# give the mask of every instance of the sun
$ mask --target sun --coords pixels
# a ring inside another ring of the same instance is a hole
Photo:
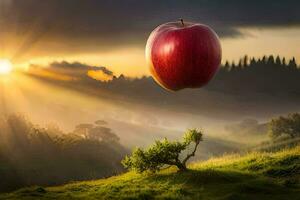
[[[13,68],[12,65],[13,64],[9,61],[11,60],[5,59],[0,59],[0,75],[7,75],[11,73]]]

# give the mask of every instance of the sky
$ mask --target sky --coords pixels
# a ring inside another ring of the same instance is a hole
[[[16,0],[0,0],[0,58],[6,58],[11,60],[15,66],[26,68],[31,65],[49,65],[49,63],[66,61],[83,63],[90,66],[105,67],[118,75],[123,74],[133,77],[137,76],[150,75],[145,60],[145,44],[150,33],[157,25],[182,18],[187,21],[206,24],[212,27],[220,37],[223,51],[223,60],[237,60],[247,54],[252,57],[260,57],[271,54],[283,56],[290,58],[294,56],[299,62],[300,58],[300,14],[299,10],[300,1],[294,0],[259,0],[246,1],[230,0],[226,1],[216,0],[188,0],[184,1],[158,0],[45,0],[28,0],[24,1]]]

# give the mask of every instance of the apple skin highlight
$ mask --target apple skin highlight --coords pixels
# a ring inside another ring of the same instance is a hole
[[[206,25],[180,21],[178,22],[171,22],[163,24],[153,30],[148,39],[146,47],[146,60],[152,75],[158,84],[159,84],[166,89],[173,91],[180,90],[186,88],[198,88],[204,86],[211,80],[218,70],[220,65],[222,56],[221,45],[218,36],[211,28]]]

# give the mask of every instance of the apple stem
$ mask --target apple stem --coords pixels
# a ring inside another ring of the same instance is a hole
[[[181,17],[180,20],[182,24],[183,27],[184,25],[184,21]]]

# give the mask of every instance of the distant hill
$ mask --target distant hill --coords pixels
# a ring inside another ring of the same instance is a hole
[[[174,169],[165,170],[158,174],[144,174],[140,175],[132,172],[106,179],[73,183],[61,186],[51,187],[37,187],[25,188],[12,193],[4,194],[0,194],[0,199],[6,200],[23,199],[59,199],[162,199],[222,199],[226,200],[235,199],[247,199],[251,200],[276,199],[280,200],[293,199],[295,200],[300,199],[300,146],[291,149],[282,151],[275,153],[251,153],[243,156],[237,155],[230,155],[191,165],[189,172],[180,173],[176,173]]]
[[[67,62],[57,63],[53,63],[47,68],[42,69],[47,72],[40,73],[41,69],[37,66],[33,66],[27,75],[52,84],[78,91],[82,93],[108,99],[122,105],[133,104],[143,105],[144,104],[159,107],[163,109],[174,110],[182,112],[188,112],[218,118],[234,118],[239,119],[240,116],[257,117],[269,117],[275,114],[281,114],[291,112],[300,109],[299,100],[300,102],[300,69],[297,64],[295,59],[287,60],[283,58],[271,56],[256,59],[245,57],[236,64],[227,62],[221,68],[213,80],[206,86],[200,89],[187,89],[172,93],[165,90],[158,86],[151,77],[133,78],[129,78],[123,75],[116,77],[110,72],[112,79],[111,81],[102,81],[96,80],[84,74],[69,81],[53,79],[53,74],[57,74],[61,75],[68,74],[69,68],[76,70],[77,63],[72,64]],[[44,74],[49,74],[51,71],[52,77],[44,76]],[[59,69],[68,68],[67,72]],[[35,72],[38,68],[39,73]],[[84,65],[81,65],[81,71]]]

